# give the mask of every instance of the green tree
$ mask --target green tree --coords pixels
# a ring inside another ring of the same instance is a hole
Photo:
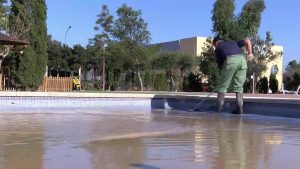
[[[149,70],[145,71],[143,78],[144,77],[143,79],[144,83],[144,84],[147,89],[148,90],[149,90],[151,83],[151,74]]]
[[[244,5],[241,13],[239,14],[237,22],[237,28],[238,32],[235,32],[235,33],[240,36],[234,37],[237,39],[242,39],[246,37],[249,37],[256,36],[261,23],[261,15],[265,8],[265,5],[264,0],[248,0],[245,5]]]
[[[261,18],[261,14],[265,8],[264,0],[249,0],[243,7],[242,12],[237,15],[234,14],[235,8],[234,0],[216,0],[212,12],[213,32],[217,34],[224,39],[237,40],[242,39],[246,37],[250,37],[257,34],[258,30],[260,26]]]
[[[180,86],[179,89],[183,89],[184,81],[187,77],[192,71],[192,69],[197,69],[195,68],[196,62],[196,56],[194,56],[187,54],[179,54],[179,58],[177,64],[176,62],[177,68],[176,75],[178,76],[177,81],[178,85]]]
[[[247,74],[247,78],[255,72],[256,76],[260,77],[262,72],[267,69],[266,64],[272,61],[278,57],[282,55],[282,53],[274,52],[272,51],[272,47],[274,46],[270,32],[266,32],[266,39],[262,40],[257,34],[261,23],[261,15],[265,8],[264,0],[248,0],[243,7],[241,12],[236,15],[234,14],[235,8],[234,0],[217,0],[214,5],[212,12],[213,32],[217,35],[226,40],[238,40],[246,38],[244,37],[249,37],[253,43],[253,47],[255,58],[256,59],[248,63],[249,68]],[[209,75],[207,73],[212,74],[206,71],[205,75],[216,77],[216,71],[213,70],[214,66],[212,65],[202,69],[212,70],[215,74]],[[204,55],[210,56],[212,51],[212,47],[207,46],[204,52]],[[207,61],[212,61],[212,56],[210,60],[206,59],[202,66],[209,64]],[[209,77],[208,76],[208,80],[214,83],[216,82]]]
[[[112,41],[109,45],[108,47],[107,54],[109,58],[109,62],[107,62],[107,67],[109,70],[114,72],[114,84],[116,88],[118,88],[120,81],[120,76],[121,74],[124,70],[124,65],[125,59],[124,54],[125,56],[126,51],[118,42]]]
[[[28,18],[25,12],[21,12],[16,16],[12,18],[10,14],[11,13],[9,4],[7,0],[0,0],[0,30],[11,36],[12,36],[24,41],[24,42],[28,42],[29,36],[28,38],[29,27],[29,23]],[[0,45],[0,55],[4,58],[10,54],[16,52],[22,51],[24,47],[24,46],[1,45]],[[25,10],[24,6],[23,8],[21,7],[23,11]],[[0,66],[1,64],[1,60],[0,60]]]
[[[70,68],[71,71],[78,72],[79,68],[82,66],[86,65],[87,60],[87,56],[86,49],[79,44],[76,45],[75,44],[72,50],[71,50],[72,52],[70,56],[69,58],[68,56],[68,64]]]
[[[296,73],[295,73],[293,77],[294,82],[293,83],[294,85],[292,86],[296,87],[294,89],[296,90],[300,84],[300,74]]]
[[[108,80],[109,89],[110,91],[113,87],[114,89],[114,75],[113,71],[109,71],[108,74],[107,80]]]
[[[273,61],[277,58],[282,56],[283,53],[281,52],[273,51],[274,44],[270,32],[267,32],[266,35],[266,39],[264,40],[257,36],[252,38],[253,46],[253,52],[255,57],[253,61],[252,62],[248,62],[248,68],[247,75],[248,77],[254,73],[255,73],[257,77],[260,77],[265,70],[266,72],[268,63]]]
[[[268,89],[269,89],[268,85],[269,81],[268,83],[268,78],[266,77],[264,77],[260,79],[257,83],[257,90],[260,94],[261,93],[267,94],[268,93]]]
[[[141,72],[146,64],[148,56],[145,53],[145,45],[149,44],[150,38],[150,33],[147,29],[147,24],[142,17],[141,10],[135,10],[131,7],[130,7],[125,4],[123,4],[117,11],[118,18],[114,21],[113,32],[113,36],[115,41],[119,43],[122,49],[122,53],[124,58],[124,64],[123,66],[125,70],[135,70],[139,80],[140,85],[140,89],[143,90],[143,83],[141,75]]]
[[[152,65],[154,69],[160,70],[164,70],[169,83],[169,90],[172,91],[176,91],[187,75],[191,70],[194,64],[194,57],[190,55],[186,54],[173,53],[167,52],[159,52],[152,58],[151,65]]]
[[[219,68],[218,68],[216,63],[215,62],[214,50],[211,44],[212,44],[212,42],[211,38],[208,38],[205,43],[204,47],[203,48],[203,52],[202,52],[200,57],[199,58],[199,65],[200,75],[201,79],[208,79],[208,84],[209,88],[208,89],[209,91],[213,91],[216,87],[218,83],[218,81],[220,74]]]
[[[99,34],[98,32],[92,40],[91,38],[91,42],[98,50],[97,54],[102,55],[102,77],[103,85],[102,83],[103,89],[104,90],[105,90],[106,82],[106,65],[107,47],[109,44],[111,40],[112,26],[113,20],[113,16],[111,15],[110,14],[108,7],[105,5],[103,5],[101,11],[99,15],[97,15],[96,25],[94,28],[94,30],[99,32]]]
[[[184,87],[184,91],[191,92],[198,92],[202,91],[202,84],[201,80],[198,75],[193,74],[195,73],[190,73],[186,79],[185,80]]]
[[[51,76],[58,76],[59,74],[59,70],[63,67],[63,63],[67,64],[66,60],[64,60],[63,56],[61,43],[57,41],[51,39],[53,38],[49,35],[47,39],[47,45],[48,61],[47,66],[48,64],[49,74]]]
[[[283,78],[284,84],[284,86],[286,90],[297,90],[297,89],[300,84],[300,63],[295,60],[293,60],[287,65],[286,69],[285,67],[286,73],[284,75],[284,80]]]
[[[269,83],[269,87],[272,91],[272,93],[274,93],[278,92],[278,80],[276,79],[276,75],[272,74],[271,74]]]
[[[155,91],[166,91],[168,90],[168,86],[166,76],[164,74],[160,73],[156,74],[153,77],[153,86]]]
[[[174,70],[178,68],[177,65],[179,58],[177,53],[173,53],[164,52],[160,53],[159,53],[153,58],[152,63],[153,67],[156,69],[164,70],[169,83],[169,91],[174,91],[176,87],[175,88],[174,72],[176,71]]]
[[[231,39],[233,35],[234,36],[232,32],[235,26],[236,26],[234,23],[234,11],[235,7],[234,4],[234,0],[217,0],[214,4],[212,12],[213,30],[213,31],[221,36],[225,39]]]
[[[47,61],[47,39],[46,16],[46,4],[44,0],[27,0],[29,1],[21,0],[12,0],[11,2],[12,4],[10,17],[12,21],[17,18],[20,14],[29,18],[25,21],[29,21],[28,25],[30,25],[30,30],[27,36],[30,37],[30,46],[24,50],[24,52],[21,57],[17,61],[17,66],[11,66],[18,69],[14,71],[14,76],[16,84],[17,85],[21,86],[27,90],[35,90],[42,83],[46,65]]]
[[[7,0],[0,0],[0,31],[7,31],[8,27],[8,20],[9,6],[7,4]]]

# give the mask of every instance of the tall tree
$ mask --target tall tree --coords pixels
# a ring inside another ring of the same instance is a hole
[[[66,64],[66,62],[63,57],[62,48],[62,44],[59,42],[51,39],[53,38],[49,35],[47,41],[47,45],[48,59],[48,63],[47,63],[49,70],[49,75],[52,76],[57,76],[59,75],[59,71],[63,65],[64,61]]]
[[[217,35],[226,40],[238,40],[243,39],[248,36],[252,41],[254,48],[254,54],[257,58],[253,62],[248,64],[249,66],[248,75],[252,74],[255,72],[260,75],[262,71],[266,69],[265,63],[273,60],[280,56],[280,54],[272,51],[273,44],[271,36],[268,31],[266,40],[262,40],[257,34],[261,23],[261,15],[265,8],[264,0],[248,0],[243,7],[241,12],[236,15],[234,14],[235,8],[234,0],[216,0],[212,12],[213,32]],[[210,63],[213,59],[213,49],[211,45],[209,47],[209,42],[208,42],[202,54],[203,58],[200,67],[201,71],[207,76],[209,81],[213,84],[217,83],[217,78],[218,73],[213,70],[217,67]]]
[[[72,50],[71,56],[68,59],[68,66],[69,66],[71,71],[78,72],[78,71],[80,68],[80,67],[85,65],[87,61],[87,56],[86,49],[79,44],[76,45],[75,44]]]
[[[111,40],[111,33],[112,29],[113,17],[110,13],[108,7],[105,5],[103,5],[101,11],[99,15],[97,15],[96,25],[94,28],[94,30],[100,32],[95,35],[95,36],[91,41],[92,44],[97,47],[98,50],[100,55],[102,55],[102,79],[103,85],[102,83],[103,89],[104,90],[105,90],[106,82],[106,59],[107,51],[106,49]]]
[[[175,84],[174,73],[177,68],[178,68],[177,65],[179,58],[177,53],[171,53],[163,52],[165,53],[160,53],[155,57],[154,57],[152,61],[152,66],[153,64],[154,68],[164,70],[166,75],[168,79],[169,85],[169,91],[174,91],[175,89]]]
[[[113,35],[116,41],[120,43],[123,48],[124,54],[126,54],[124,61],[125,61],[124,68],[128,70],[135,70],[138,76],[140,84],[140,89],[143,90],[143,84],[141,74],[141,70],[145,64],[144,62],[147,61],[147,56],[144,54],[143,49],[145,45],[149,44],[150,38],[150,33],[147,29],[147,24],[142,17],[141,10],[135,10],[125,4],[117,10],[117,16],[119,17],[115,20],[113,30]]]
[[[234,0],[217,0],[214,5],[212,12],[213,32],[217,34],[221,37],[225,39],[237,40],[242,39],[246,37],[250,37],[257,34],[261,21],[261,14],[265,8],[264,0],[249,0],[243,7],[242,12],[237,15],[234,14],[235,7]]]
[[[252,62],[248,62],[248,67],[247,76],[249,76],[255,73],[257,77],[261,77],[263,72],[267,70],[267,66],[269,62],[271,62],[282,55],[283,53],[281,52],[273,51],[274,44],[270,32],[267,32],[266,34],[266,38],[265,40],[261,39],[258,35],[253,37],[252,39],[253,45],[253,52],[255,56],[254,60]]]
[[[248,1],[243,7],[242,11],[238,17],[237,24],[237,28],[238,32],[236,32],[237,34],[236,39],[240,39],[244,38],[248,36],[249,37],[256,36],[261,23],[261,15],[265,8],[265,5],[264,0],[248,0]]]
[[[234,20],[235,22],[234,13],[234,8],[235,8],[234,4],[234,0],[217,0],[214,4],[212,12],[213,29],[213,33],[214,32],[222,36],[222,38],[227,39],[231,39],[233,35],[232,34],[233,28],[235,27]]]
[[[10,7],[6,0],[0,0],[0,31],[2,31],[9,35],[24,41],[24,42],[28,42],[28,38],[29,39],[27,35],[29,31],[29,24],[28,19],[25,12],[20,13],[16,16],[14,18],[10,17]],[[0,45],[0,55],[4,58],[10,54],[18,51],[23,50],[24,46]]]
[[[211,38],[207,38],[207,39],[203,48],[203,52],[202,53],[200,58],[199,56],[200,61],[199,62],[199,67],[201,79],[207,79],[209,88],[208,89],[209,91],[213,91],[217,85],[219,76],[220,76],[220,72],[215,62],[214,50],[211,44],[212,44],[212,42]]]
[[[12,66],[18,68],[14,72],[15,79],[17,84],[18,84],[27,90],[35,90],[42,83],[44,72],[45,74],[45,69],[47,61],[47,39],[46,16],[46,5],[45,0],[12,0],[11,2],[12,4],[10,17],[14,20],[21,14],[27,18],[30,26],[30,30],[27,35],[29,37],[30,47],[24,50],[24,52],[21,57],[20,55],[16,63],[19,66]]]

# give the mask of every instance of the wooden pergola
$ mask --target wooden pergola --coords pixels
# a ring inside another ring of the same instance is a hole
[[[29,45],[29,43],[23,41],[11,36],[1,33],[0,34],[0,45]]]
[[[5,34],[4,33],[0,33],[0,45],[9,45],[13,46],[24,45],[29,45],[29,43],[23,41],[18,39],[18,38],[13,37]],[[3,81],[2,68],[2,62],[3,56],[0,56],[1,57],[0,60],[0,90],[2,90]]]

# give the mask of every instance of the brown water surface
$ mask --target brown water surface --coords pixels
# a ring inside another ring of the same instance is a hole
[[[90,114],[86,113],[80,113],[46,114],[42,113],[28,114],[0,114],[0,169],[133,169],[197,169],[201,168],[210,169],[299,169],[300,155],[300,119],[294,119],[246,115],[242,117],[228,114],[200,113],[193,113],[174,111],[135,112],[111,112]]]

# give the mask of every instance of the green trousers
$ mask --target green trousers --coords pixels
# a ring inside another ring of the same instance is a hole
[[[234,56],[227,57],[227,59],[224,64],[218,86],[217,85],[216,91],[220,93],[226,93],[230,87],[234,93],[243,93],[243,87],[246,77],[247,67],[247,63],[244,55],[232,55]]]

